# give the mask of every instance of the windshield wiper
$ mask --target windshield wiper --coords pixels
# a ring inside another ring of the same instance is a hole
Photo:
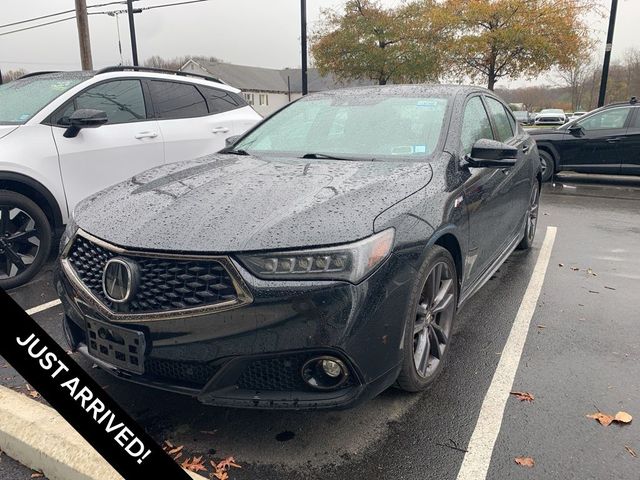
[[[225,150],[219,153],[228,154],[232,154],[244,156],[248,156],[251,154],[246,151],[246,150],[241,149],[233,150],[235,149],[231,149],[229,150]]]
[[[306,153],[299,158],[308,159],[317,159],[340,160],[354,161],[363,160],[375,160],[373,159],[364,159],[349,157],[342,157],[329,154],[317,153]]]

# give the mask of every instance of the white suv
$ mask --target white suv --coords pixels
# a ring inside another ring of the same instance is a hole
[[[54,233],[63,227],[76,204],[89,195],[150,168],[166,163],[195,158],[223,149],[227,137],[239,135],[260,121],[261,117],[245,101],[238,90],[210,77],[138,67],[111,67],[97,72],[64,72],[31,74],[0,87],[0,288],[10,288],[23,284],[34,276],[48,257]]]

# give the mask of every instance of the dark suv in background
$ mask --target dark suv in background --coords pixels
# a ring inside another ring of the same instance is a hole
[[[550,180],[555,173],[565,170],[586,173],[640,175],[640,107],[635,96],[630,101],[611,104],[588,113],[556,129],[529,130],[529,134],[536,140],[540,154],[544,181]]]

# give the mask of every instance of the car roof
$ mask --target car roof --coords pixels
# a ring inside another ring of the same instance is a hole
[[[368,95],[366,94],[377,95],[399,96],[406,95],[435,96],[442,96],[449,97],[461,94],[466,94],[479,92],[496,95],[487,89],[481,87],[464,85],[436,84],[407,84],[397,85],[393,85],[385,85],[363,86],[323,91],[312,94],[314,96],[326,95],[337,96]]]
[[[178,81],[184,81],[205,86],[214,86],[217,88],[236,93],[240,93],[240,90],[232,86],[226,84],[216,79],[182,72],[141,68],[139,69],[123,67],[114,67],[96,71],[69,71],[47,72],[35,72],[24,75],[21,79],[37,78],[52,79],[78,79],[83,81],[92,78],[106,78],[132,77],[159,79]]]

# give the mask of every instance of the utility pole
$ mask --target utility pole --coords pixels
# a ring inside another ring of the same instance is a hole
[[[133,66],[139,66],[138,57],[136,36],[134,19],[133,0],[127,0],[127,10],[129,23],[131,42],[132,54]]]
[[[307,96],[308,92],[308,76],[307,43],[307,11],[306,0],[301,0],[301,39],[302,61],[302,94]]]
[[[616,16],[618,0],[612,0],[609,22],[606,45],[600,88],[598,103],[598,107],[602,107],[605,103],[606,91],[609,69],[612,46]]]
[[[80,49],[81,63],[83,70],[92,70],[93,68],[90,39],[86,0],[75,0],[76,16]]]

